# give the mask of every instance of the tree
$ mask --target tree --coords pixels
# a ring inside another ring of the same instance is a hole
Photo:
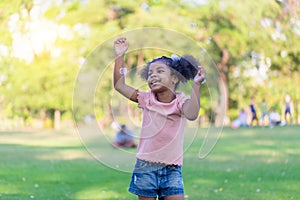
[[[300,103],[299,90],[294,84],[299,82],[299,66],[300,58],[299,47],[300,43],[299,1],[295,0],[277,1],[273,0],[244,2],[238,1],[208,1],[170,0],[158,1],[154,0],[144,1],[107,0],[101,1],[78,1],[47,4],[49,6],[43,8],[43,12],[33,12],[39,10],[33,1],[14,0],[14,1],[1,1],[0,25],[0,102],[3,115],[12,117],[16,115],[24,117],[44,115],[60,117],[60,113],[67,113],[71,111],[73,86],[78,71],[98,45],[102,45],[108,40],[124,31],[145,27],[156,27],[169,29],[185,34],[206,50],[216,64],[220,75],[219,83],[220,95],[223,99],[219,103],[219,108],[223,108],[230,118],[238,108],[246,106],[250,97],[255,95],[260,99],[265,96],[270,97],[270,104],[280,104],[283,93],[290,92],[294,100]],[[107,69],[103,81],[97,88],[96,97],[97,113],[101,116],[114,111],[109,101],[112,90],[111,83],[111,67],[101,65],[101,61],[107,59],[107,55],[96,59],[95,65]],[[158,52],[141,49],[130,53],[127,64],[132,67],[131,77],[136,77],[137,70],[143,63],[160,54],[169,52]],[[184,47],[184,41],[175,40],[171,41],[180,47],[179,51],[188,51],[189,47]],[[222,118],[218,119],[217,124],[223,124]],[[207,112],[212,108],[204,107]]]

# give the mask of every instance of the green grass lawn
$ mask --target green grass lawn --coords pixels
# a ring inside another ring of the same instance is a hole
[[[216,145],[207,157],[199,160],[198,155],[206,130],[202,129],[184,155],[183,177],[185,186],[186,198],[194,200],[203,199],[213,200],[256,199],[275,200],[300,199],[299,189],[300,185],[300,126],[287,126],[270,129],[257,127],[253,128],[242,128],[235,130],[225,127]],[[131,174],[110,168],[92,157],[83,145],[76,131],[65,131],[57,132],[48,130],[36,132],[0,132],[0,199],[36,199],[40,200],[79,199],[137,199],[136,196],[127,192]],[[107,146],[106,152],[112,155],[118,153],[118,150],[112,149],[108,144],[102,144]],[[185,137],[190,137],[188,132]]]

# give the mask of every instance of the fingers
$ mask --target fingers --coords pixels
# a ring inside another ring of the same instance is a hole
[[[129,46],[129,44],[126,38],[124,37],[123,37],[116,39],[114,42],[114,47],[116,55],[124,55],[127,50]]]
[[[116,39],[114,43],[117,44],[123,44],[127,43],[127,39],[124,37],[120,37],[122,38],[118,38],[117,41]]]
[[[197,78],[193,80],[196,80],[197,83],[204,84],[206,83],[206,71],[204,67],[200,66],[198,66],[198,69]]]
[[[206,71],[204,67],[200,66],[198,66],[198,75],[204,78],[206,77]]]

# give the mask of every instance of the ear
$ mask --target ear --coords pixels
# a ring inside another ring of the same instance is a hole
[[[171,78],[172,84],[175,85],[178,83],[179,79],[176,75],[172,75]]]

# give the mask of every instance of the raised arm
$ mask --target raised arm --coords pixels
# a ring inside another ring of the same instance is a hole
[[[199,113],[200,105],[200,90],[201,84],[206,78],[206,72],[204,68],[205,67],[199,66],[199,69],[197,74],[194,79],[194,83],[192,87],[192,89],[191,98],[184,103],[183,106],[183,112],[185,117],[190,120],[193,120],[197,119]]]
[[[137,102],[137,90],[133,88],[125,83],[125,78],[126,70],[124,70],[124,55],[126,51],[127,51],[129,46],[128,42],[126,38],[118,38],[114,43],[114,49],[116,54],[113,79],[114,88],[120,93],[127,98],[135,102]]]

